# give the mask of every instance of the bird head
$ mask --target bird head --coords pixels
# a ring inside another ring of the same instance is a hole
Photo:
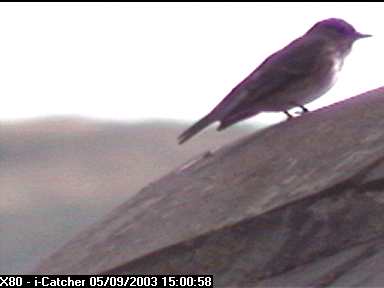
[[[352,45],[356,40],[364,38],[371,37],[371,35],[367,34],[363,34],[355,30],[355,28],[344,20],[335,18],[331,18],[316,23],[306,34],[309,35],[314,35],[326,38],[333,43],[336,44],[339,49],[344,51],[348,53]]]

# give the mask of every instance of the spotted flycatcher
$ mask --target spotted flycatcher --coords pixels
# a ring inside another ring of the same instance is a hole
[[[285,47],[270,56],[246,78],[241,82],[208,114],[180,135],[178,139],[181,144],[213,122],[219,121],[218,131],[222,130],[235,123],[265,111],[282,111],[289,117],[288,109],[300,106],[305,113],[307,110],[304,105],[318,98],[330,89],[335,82],[336,76],[343,64],[344,59],[350,52],[353,44],[356,40],[370,36],[356,31],[353,26],[343,20],[332,18],[317,23],[301,37],[295,40]]]

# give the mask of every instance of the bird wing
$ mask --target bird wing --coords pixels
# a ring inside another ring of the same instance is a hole
[[[269,57],[247,77],[232,90],[213,110],[214,114],[218,115],[217,119],[221,119],[233,111],[240,111],[244,109],[249,109],[249,105],[256,103],[269,96],[275,92],[296,84],[300,81],[304,81],[319,69],[323,69],[323,61],[326,57],[318,57],[323,53],[328,53],[324,46],[325,44],[324,39],[318,38],[309,39],[299,38],[281,50],[273,54]]]

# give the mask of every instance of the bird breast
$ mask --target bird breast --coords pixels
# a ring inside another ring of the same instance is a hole
[[[333,75],[331,83],[330,87],[331,86],[333,86],[337,80],[340,71],[341,71],[343,64],[343,58],[341,57],[333,57],[333,65],[332,69]]]

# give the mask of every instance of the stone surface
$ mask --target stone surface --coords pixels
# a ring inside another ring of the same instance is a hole
[[[110,213],[105,219],[84,231],[39,266],[35,273],[68,274],[145,274],[149,273],[172,274],[214,274],[216,287],[273,287],[384,286],[384,278],[378,273],[383,266],[384,198],[382,193],[384,189],[384,87],[276,125],[216,151],[207,152],[146,187],[142,191]]]
[[[178,146],[174,139],[187,128],[187,124],[156,120],[137,122],[109,122],[83,118],[61,117],[48,117],[21,121],[0,122],[0,229],[1,233],[0,248],[0,275],[13,274],[28,274],[44,258],[53,253],[85,228],[99,220],[116,206],[126,201],[135,194],[148,183],[157,179],[183,163],[201,151],[202,146],[214,149],[242,136],[248,135],[258,129],[258,124],[238,126],[223,133],[218,133],[211,127],[185,146]]]

